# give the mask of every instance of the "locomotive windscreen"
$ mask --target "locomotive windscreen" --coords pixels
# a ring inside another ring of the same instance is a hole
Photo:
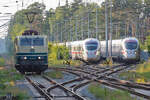
[[[137,43],[136,41],[126,41],[125,44],[126,49],[130,49],[131,50],[136,49],[138,44]]]
[[[20,41],[20,45],[23,46],[43,46],[44,44],[44,39],[42,38],[36,37],[38,38],[21,38]]]
[[[96,50],[98,46],[98,43],[94,41],[90,42],[91,41],[87,42],[86,43],[85,45],[87,50]]]
[[[44,41],[43,38],[33,38],[33,46],[43,46],[44,45]]]
[[[31,46],[32,44],[32,39],[30,38],[21,38],[20,41],[20,45],[23,46]]]

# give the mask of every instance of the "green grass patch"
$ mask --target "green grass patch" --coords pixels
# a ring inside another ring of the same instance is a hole
[[[150,82],[150,60],[146,62],[145,62],[142,64],[137,65],[137,68],[134,70],[129,71],[121,73],[119,76],[119,77],[127,80],[131,80],[138,83],[143,83]]]
[[[112,90],[105,88],[101,87],[101,85],[97,83],[93,83],[89,85],[88,89],[90,93],[91,93],[97,98],[101,100],[137,100],[134,98],[132,98],[128,92],[126,92],[118,90]]]
[[[26,91],[18,89],[18,88],[14,86],[15,87],[9,86],[8,85],[5,89],[1,90],[0,91],[0,97],[5,96],[9,93],[12,93],[10,94],[16,98],[16,100],[29,100],[30,99],[29,96],[28,96]]]
[[[5,69],[5,68],[2,70],[0,70],[0,77],[3,77],[1,78],[0,79],[0,83],[2,83],[14,81],[19,80],[23,78],[23,74],[22,76],[19,72],[18,74],[14,68],[10,69]]]
[[[5,69],[1,69],[0,72],[0,78],[1,76],[0,81],[0,96],[5,96],[9,93],[13,94],[12,95],[12,96],[16,96],[17,98],[17,100],[29,100],[28,96],[27,98],[27,93],[25,91],[21,90],[20,90],[16,87],[15,86],[15,81],[18,80],[23,79],[23,76],[21,74],[17,73],[15,69],[14,68],[10,69],[9,69],[3,68]]]
[[[71,64],[70,62],[71,66],[72,66],[76,67],[82,64],[83,64],[83,62],[79,60],[71,60]]]
[[[51,72],[46,72],[45,75],[47,75],[49,77],[56,79],[62,79],[63,77],[63,73],[60,71],[49,71]]]

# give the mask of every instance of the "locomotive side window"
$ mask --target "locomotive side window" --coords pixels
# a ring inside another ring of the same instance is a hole
[[[125,45],[126,49],[130,49],[131,50],[136,49],[138,44],[137,44],[136,40],[135,42],[133,41],[131,42],[125,42]]]
[[[43,46],[44,44],[44,39],[42,38],[33,38],[33,46]]]
[[[30,38],[20,38],[20,45],[23,46],[31,46],[32,42],[32,39]]]
[[[98,43],[96,42],[87,42],[85,45],[87,50],[96,50],[98,46]]]

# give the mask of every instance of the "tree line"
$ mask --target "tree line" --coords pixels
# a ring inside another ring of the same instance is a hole
[[[68,0],[66,0],[66,4],[63,6],[59,6],[55,9],[51,8],[48,10],[44,9],[46,8],[44,4],[36,2],[30,5],[25,9],[16,12],[14,16],[12,18],[10,22],[9,29],[9,34],[12,39],[12,40],[17,36],[22,34],[24,30],[29,29],[31,28],[31,24],[30,26],[28,19],[30,19],[30,20],[35,16],[33,23],[32,23],[32,29],[37,30],[40,34],[44,34],[48,36],[49,37],[49,41],[58,42],[72,41],[84,39],[90,37],[92,37],[97,38],[102,40],[105,39],[105,4],[107,4],[108,11],[108,33],[110,33],[110,22],[111,18],[110,7],[112,7],[112,39],[116,39],[127,36],[135,36],[141,40],[144,41],[145,37],[146,36],[150,34],[150,1],[148,0],[107,0],[108,2],[106,3],[105,1],[100,5],[96,3],[86,3],[81,0],[75,0],[70,4],[69,5]],[[29,18],[28,17],[27,19],[27,14],[29,14]]]

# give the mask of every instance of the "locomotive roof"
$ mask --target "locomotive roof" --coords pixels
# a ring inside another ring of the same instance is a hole
[[[23,36],[19,36],[15,37],[19,39],[20,38],[46,38],[48,36],[42,35],[24,35]]]
[[[26,30],[21,34],[24,35],[39,35],[39,33],[35,30]]]

